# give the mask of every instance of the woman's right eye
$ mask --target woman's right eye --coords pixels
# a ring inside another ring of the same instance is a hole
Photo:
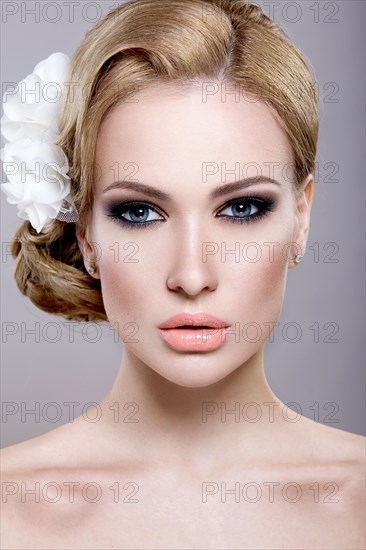
[[[107,215],[123,225],[132,226],[137,228],[146,226],[158,221],[162,221],[161,217],[153,207],[147,203],[139,202],[130,202],[126,203],[120,203],[112,205],[108,208],[108,213]]]

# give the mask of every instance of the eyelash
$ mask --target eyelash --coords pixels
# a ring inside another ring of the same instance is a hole
[[[231,200],[220,209],[219,213],[229,207],[237,204],[254,205],[258,210],[258,212],[252,215],[240,218],[240,217],[226,215],[218,216],[221,217],[230,223],[247,223],[245,224],[252,223],[268,215],[270,212],[275,210],[275,201],[269,197],[261,197],[253,195]],[[134,222],[121,217],[122,214],[139,207],[145,210],[152,210],[159,214],[154,206],[146,202],[140,201],[129,201],[127,202],[110,204],[107,210],[107,216],[111,218],[121,225],[130,228],[141,228],[154,225],[157,222],[159,222],[163,220],[153,220],[142,222]]]

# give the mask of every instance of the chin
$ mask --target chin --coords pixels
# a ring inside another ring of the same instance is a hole
[[[174,372],[164,372],[166,373],[159,372],[158,374],[177,386],[189,388],[204,388],[219,382],[228,376],[233,371],[223,372],[220,370],[196,369],[186,369]]]
[[[155,364],[150,357],[141,357],[137,358],[147,367],[163,378],[181,387],[194,388],[203,388],[222,381],[240,367],[245,365],[246,362],[253,357],[258,350],[258,343],[255,349],[247,349],[239,355],[237,350],[236,358],[233,350],[217,350],[213,352],[205,353],[181,353],[173,352],[163,359],[160,355],[159,363]]]

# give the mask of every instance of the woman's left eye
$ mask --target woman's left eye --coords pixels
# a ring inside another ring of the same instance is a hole
[[[274,210],[274,201],[269,198],[256,198],[244,197],[246,198],[232,200],[224,209],[220,210],[221,217],[229,218],[229,221],[243,223],[241,222],[248,223],[258,219],[266,215],[270,211]]]

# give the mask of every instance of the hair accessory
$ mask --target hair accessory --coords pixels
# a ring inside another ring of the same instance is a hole
[[[1,133],[8,142],[1,151],[1,158],[4,164],[4,171],[9,181],[0,186],[7,196],[7,202],[18,205],[18,216],[29,221],[38,233],[55,219],[65,222],[77,222],[79,217],[70,193],[70,179],[68,175],[69,165],[68,160],[61,147],[54,143],[59,133],[58,124],[58,116],[70,57],[60,52],[52,54],[46,59],[37,64],[31,73],[16,86],[15,90],[6,90],[3,99],[4,114],[1,120]]]
[[[302,258],[302,256],[300,255],[295,255],[292,259],[292,261],[296,263],[297,264],[299,264],[301,262]]]

